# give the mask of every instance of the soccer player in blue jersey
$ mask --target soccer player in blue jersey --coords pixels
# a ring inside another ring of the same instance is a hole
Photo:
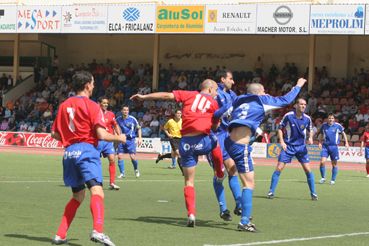
[[[140,173],[138,169],[138,162],[136,158],[136,144],[139,146],[142,142],[142,138],[141,127],[138,122],[136,118],[130,115],[129,114],[129,106],[122,106],[122,115],[117,117],[116,120],[121,129],[122,133],[126,135],[127,139],[126,144],[119,144],[117,154],[118,152],[118,165],[120,172],[119,178],[125,178],[125,169],[123,157],[123,153],[128,153],[130,157],[131,161],[133,165],[136,178],[140,177]],[[136,142],[136,138],[138,135],[137,144]]]
[[[238,179],[238,175],[236,166],[233,160],[229,156],[224,153],[224,141],[228,134],[228,127],[229,121],[227,117],[221,117],[225,111],[226,111],[231,107],[233,102],[237,96],[231,89],[234,82],[232,72],[228,70],[224,70],[219,72],[220,83],[218,83],[217,97],[216,99],[218,103],[219,109],[214,113],[214,117],[221,118],[221,122],[215,133],[222,151],[223,158],[223,162],[228,174],[228,180],[229,186],[232,192],[236,205],[233,213],[239,216],[241,215],[241,192],[240,185]],[[232,219],[230,212],[227,208],[223,183],[223,179],[219,179],[215,174],[213,180],[213,186],[218,202],[220,210],[220,216],[223,220],[227,221],[231,221]],[[208,160],[213,167],[211,155],[208,155]]]
[[[315,189],[314,176],[310,168],[308,152],[306,146],[306,138],[308,138],[308,143],[313,145],[313,139],[312,122],[310,117],[304,113],[306,106],[306,100],[302,98],[298,98],[295,105],[295,110],[289,112],[285,114],[279,126],[278,133],[282,149],[278,159],[278,163],[276,169],[272,175],[270,189],[267,196],[271,199],[274,198],[275,190],[277,186],[279,179],[281,173],[287,163],[291,163],[292,158],[295,156],[300,163],[306,175],[312,201],[318,199]],[[308,131],[310,135],[306,135]]]
[[[280,97],[274,97],[265,94],[264,87],[259,83],[251,83],[247,89],[247,94],[237,97],[227,114],[231,114],[231,120],[228,127],[230,134],[225,140],[224,144],[226,149],[226,153],[235,161],[239,176],[242,183],[242,190],[241,201],[242,207],[241,220],[237,227],[239,231],[256,232],[255,225],[250,222],[250,218],[252,210],[252,196],[255,184],[254,181],[254,170],[252,160],[250,156],[250,140],[255,134],[256,130],[260,125],[264,118],[266,112],[270,110],[286,106],[291,103],[292,103],[299,93],[302,86],[306,83],[306,79],[300,78],[295,87],[292,88],[290,92]]]
[[[326,181],[325,176],[326,171],[325,166],[325,162],[330,155],[332,167],[332,177],[330,182],[331,186],[335,184],[336,178],[338,171],[337,162],[339,159],[339,155],[338,146],[340,142],[339,134],[342,134],[345,142],[345,148],[349,148],[347,137],[344,131],[344,127],[339,123],[335,122],[335,117],[331,112],[328,116],[328,122],[323,123],[320,129],[317,133],[318,138],[319,142],[319,147],[321,150],[321,157],[320,168],[321,178],[320,183],[322,184]],[[324,139],[322,142],[321,138],[322,134]]]

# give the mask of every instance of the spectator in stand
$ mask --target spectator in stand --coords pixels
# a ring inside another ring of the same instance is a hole
[[[144,124],[141,130],[142,132],[142,137],[150,138],[149,137],[151,136],[152,132],[151,127],[150,129],[149,124],[148,122],[144,122]]]
[[[359,124],[355,118],[353,118],[349,120],[348,126],[348,130],[351,135],[352,135],[356,133],[359,127]]]
[[[159,117],[157,115],[153,115],[153,119],[152,120],[149,124],[150,127],[152,131],[151,137],[158,137],[159,133],[159,130],[160,124],[157,118]],[[156,134],[155,135],[155,136],[152,135]]]

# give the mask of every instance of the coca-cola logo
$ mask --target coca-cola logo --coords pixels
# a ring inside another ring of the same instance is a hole
[[[26,147],[35,147],[52,148],[56,148],[60,147],[59,145],[59,141],[58,141],[54,139],[48,134],[43,135],[37,134],[39,135],[33,134],[32,134],[27,137]]]

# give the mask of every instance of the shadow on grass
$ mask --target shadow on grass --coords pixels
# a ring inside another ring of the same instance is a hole
[[[307,200],[312,200],[308,197],[306,198],[300,197],[282,197],[276,196],[272,199],[268,198],[266,194],[265,196],[258,195],[252,197],[258,199],[275,200],[302,200],[300,201]]]
[[[159,224],[163,224],[181,227],[186,227],[186,219],[182,217],[180,218],[166,217],[144,216],[145,217],[131,218],[116,218],[113,220],[124,220],[140,222],[149,223]],[[196,219],[196,227],[203,227],[216,228],[234,231],[235,229],[228,228],[229,223],[223,222],[218,222],[207,220],[202,220]]]
[[[33,241],[44,242],[50,244],[52,239],[47,237],[38,237],[21,234],[6,234],[3,236],[7,237],[20,239],[24,239]],[[66,245],[75,246],[83,246],[80,244],[72,243],[70,242],[78,239],[68,239],[68,244]]]

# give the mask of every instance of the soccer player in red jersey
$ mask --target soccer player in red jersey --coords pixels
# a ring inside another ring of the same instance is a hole
[[[91,194],[90,207],[93,219],[93,230],[90,237],[91,241],[97,242],[105,245],[112,246],[116,245],[103,233],[104,217],[104,195],[102,187],[102,173],[100,155],[96,148],[99,139],[106,141],[113,141],[126,142],[126,135],[113,135],[107,132],[103,114],[98,104],[89,99],[92,94],[94,86],[94,80],[92,74],[83,71],[74,75],[72,81],[73,88],[77,95],[69,98],[60,105],[56,118],[52,127],[52,137],[62,142],[65,149],[63,160],[63,170],[64,182],[66,186],[70,186],[72,190],[72,197],[65,208],[60,225],[52,243],[59,245],[68,243],[66,237],[68,229],[73,220],[78,208],[84,199],[85,195],[85,185],[89,188]]]
[[[116,167],[115,164],[115,150],[114,145],[112,142],[102,141],[104,140],[99,140],[98,148],[97,148],[99,152],[104,156],[102,157],[107,157],[109,162],[109,168],[110,184],[109,188],[112,190],[119,190],[120,188],[119,186],[115,184]],[[111,111],[107,110],[109,105],[109,99],[106,97],[99,97],[98,101],[102,110],[107,128],[108,133],[113,134],[120,135],[121,133],[120,127],[118,125],[115,118],[115,114]]]
[[[363,134],[361,138],[361,144],[360,153],[365,145],[365,150],[366,168],[367,176],[365,177],[369,178],[369,123],[365,128],[365,132]]]
[[[215,129],[219,124],[219,119],[214,119],[213,114],[218,109],[218,105],[214,98],[217,94],[218,84],[212,80],[208,79],[203,81],[200,87],[201,92],[195,91],[190,91],[176,90],[170,93],[166,92],[160,92],[143,95],[137,94],[132,96],[130,100],[174,100],[183,104],[182,130],[181,131],[182,136],[179,148],[179,152],[182,159],[182,164],[185,182],[184,194],[188,218],[187,227],[195,227],[195,217],[196,213],[195,206],[195,191],[194,186],[195,170],[198,160],[198,156],[208,154],[215,149],[218,156],[216,156],[218,166],[221,166],[223,161],[219,145],[217,145],[217,140],[215,135],[209,135],[211,129]]]

